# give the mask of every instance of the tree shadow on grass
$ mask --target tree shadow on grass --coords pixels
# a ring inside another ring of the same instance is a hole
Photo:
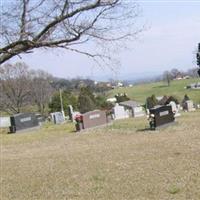
[[[149,128],[139,129],[136,130],[136,132],[142,132],[153,131],[150,127]]]
[[[164,88],[169,87],[171,86],[165,85],[161,85],[159,86],[155,86],[152,88]]]

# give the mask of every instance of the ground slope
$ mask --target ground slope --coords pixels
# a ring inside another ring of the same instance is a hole
[[[108,200],[128,199],[132,200],[155,199],[200,199],[200,161],[199,157],[200,153],[200,112],[194,112],[190,113],[183,113],[177,124],[158,131],[149,131],[144,129],[149,126],[145,118],[115,121],[113,125],[105,128],[91,130],[80,134],[66,132],[68,125],[47,127],[43,128],[40,132],[36,133],[8,135],[1,134],[1,199],[6,200],[44,200],[67,199],[82,200],[103,199]]]
[[[150,83],[146,84],[142,84],[131,87],[121,88],[117,88],[108,92],[108,97],[112,97],[118,93],[127,93],[130,98],[139,102],[144,103],[147,97],[152,95],[153,93],[157,96],[169,95],[173,95],[177,97],[180,101],[182,100],[185,94],[186,94],[196,103],[200,103],[200,90],[196,90],[186,89],[184,87],[192,83],[200,82],[200,79],[187,79],[185,80],[178,80],[172,81],[169,87],[163,82]]]

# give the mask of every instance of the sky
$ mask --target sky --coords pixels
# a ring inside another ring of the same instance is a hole
[[[58,77],[67,78],[81,77],[94,79],[97,80],[107,80],[111,78],[125,80],[134,80],[162,74],[162,72],[174,68],[185,70],[196,67],[196,63],[195,52],[200,41],[200,0],[192,1],[180,1],[182,0],[169,1],[155,0],[143,1],[137,0],[141,10],[141,15],[138,19],[138,23],[145,26],[145,30],[139,35],[137,39],[128,44],[128,50],[124,50],[119,53],[117,59],[121,62],[114,72],[108,67],[98,67],[93,61],[87,57],[74,52],[57,50],[38,50],[31,54],[23,55],[21,59],[17,57],[11,60],[11,62],[22,61],[28,64],[33,69],[42,69]]]

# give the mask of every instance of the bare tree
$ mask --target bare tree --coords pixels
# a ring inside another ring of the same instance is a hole
[[[6,64],[0,67],[0,110],[11,114],[14,113],[19,113],[21,112],[21,108],[29,104],[30,100],[30,92],[31,94],[30,85],[30,81],[29,76],[28,67],[26,64],[22,63],[17,63],[14,65]]]
[[[179,70],[175,68],[173,68],[172,70],[171,68],[170,74],[171,74],[173,79],[175,79],[179,76],[183,76],[183,73]]]
[[[114,43],[118,45],[123,41],[128,41],[141,31],[135,23],[138,15],[138,8],[134,0],[33,0],[19,0],[15,1],[4,1],[0,14],[1,18],[0,41],[1,45],[0,50],[0,64],[21,53],[30,53],[33,49],[40,48],[62,48],[84,54],[97,60],[109,60],[110,57],[105,50],[98,52],[99,48],[96,48],[97,52],[90,52],[85,49],[81,50],[80,48],[80,44],[96,41],[100,45],[106,47],[110,43],[112,47]]]
[[[188,75],[191,77],[196,78],[198,77],[198,68],[191,68],[193,69],[188,69],[186,73]]]
[[[49,102],[53,92],[51,85],[52,76],[46,72],[39,70],[35,71],[35,70],[30,71],[28,67],[25,63],[17,63],[13,65],[9,64],[5,64],[0,67],[0,110],[12,114],[19,113],[23,110],[27,110],[24,108],[36,105],[39,112],[44,113],[46,106]]]
[[[165,71],[163,74],[163,81],[166,81],[169,88],[172,78],[173,79],[172,75],[169,71]]]
[[[41,70],[33,71],[35,70],[31,71],[31,95],[33,103],[36,104],[40,113],[44,114],[45,110],[45,109],[51,98],[53,93],[53,89],[51,86],[52,76],[46,72]]]

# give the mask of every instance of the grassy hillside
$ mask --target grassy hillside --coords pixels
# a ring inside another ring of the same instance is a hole
[[[170,95],[176,96],[179,100],[182,100],[184,95],[186,94],[196,103],[200,103],[200,90],[196,90],[184,89],[184,87],[191,83],[200,82],[200,79],[188,79],[186,80],[180,80],[172,81],[170,86],[169,87],[163,82],[158,82],[154,83],[137,85],[132,87],[121,88],[117,88],[108,92],[108,97],[112,97],[118,93],[127,93],[129,97],[133,100],[140,101],[138,102],[144,103],[147,97],[152,95],[153,93],[157,96]]]
[[[1,144],[1,199],[4,200],[71,200],[90,200],[94,199],[109,200],[116,200],[121,199],[134,200],[160,199],[164,200],[171,199],[181,200],[186,199],[200,199],[200,174],[199,170],[200,162],[199,156],[200,148],[200,125],[199,121],[200,115],[199,111],[188,113],[182,113],[181,117],[177,119],[177,124],[160,130],[152,131],[144,130],[148,127],[147,118],[132,118],[124,120],[115,121],[112,125],[102,128],[90,130],[77,134],[68,132],[73,130],[72,124],[65,124],[58,126],[52,124],[48,124],[38,131],[30,133],[24,133],[5,135],[7,134],[0,134]]]

